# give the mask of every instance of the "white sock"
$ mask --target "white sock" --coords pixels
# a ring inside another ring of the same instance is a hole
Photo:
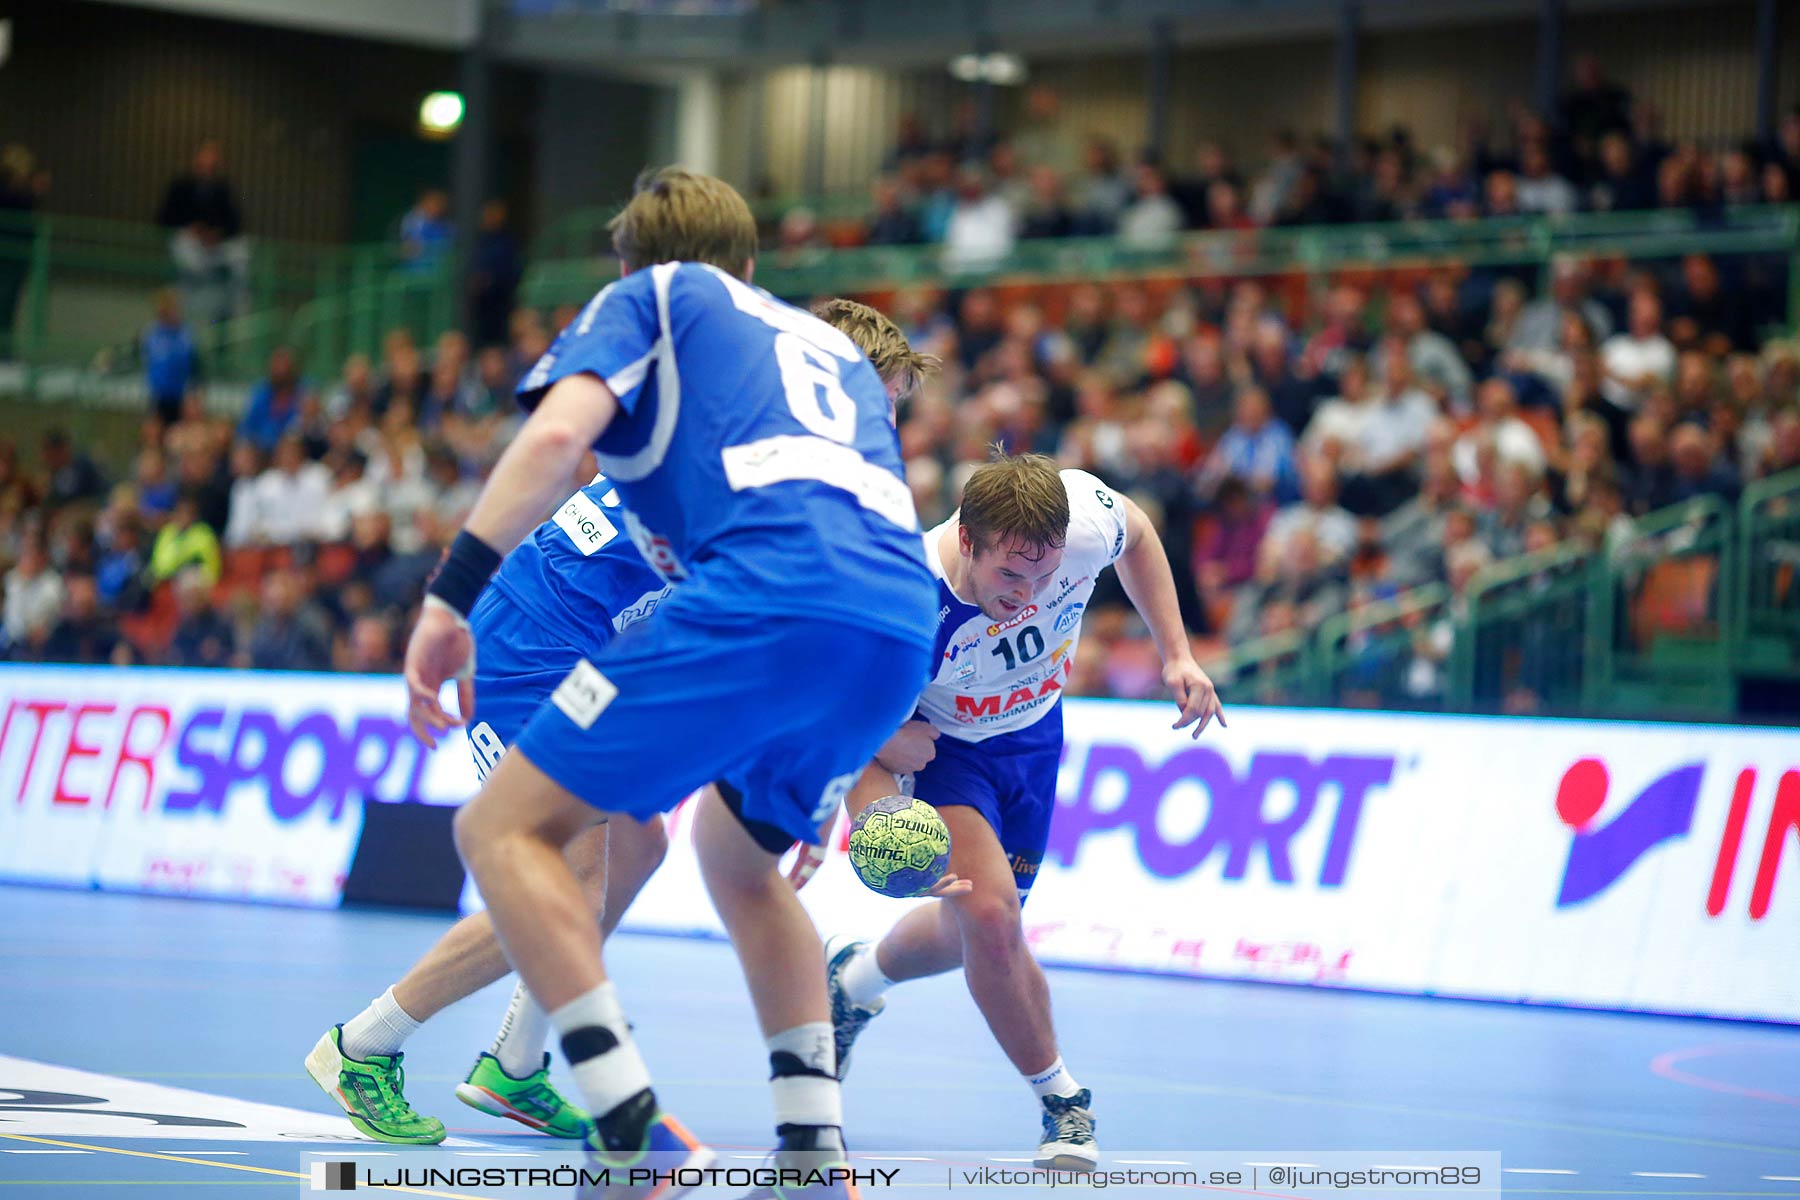
[[[632,1038],[613,984],[608,980],[549,1014],[549,1019],[561,1036],[564,1051],[570,1062],[575,1080],[590,1113],[600,1118],[651,1085],[649,1072]]]
[[[515,1079],[523,1079],[541,1069],[544,1063],[545,1045],[550,1027],[549,1017],[520,980],[516,987],[491,1050],[504,1072]]]
[[[884,973],[879,966],[877,945],[871,944],[854,954],[844,968],[840,977],[847,996],[853,1004],[866,1007],[881,998],[882,994],[896,983]]]
[[[1040,1101],[1047,1096],[1073,1097],[1082,1089],[1068,1071],[1060,1055],[1049,1067],[1038,1073],[1025,1073],[1024,1077]]]
[[[841,1128],[843,1123],[840,1086],[835,1074],[835,1047],[832,1025],[826,1021],[799,1025],[767,1038],[773,1074],[771,1084],[777,1125],[828,1126]]]
[[[392,1055],[398,1053],[408,1037],[419,1028],[420,1022],[408,1015],[395,999],[392,986],[360,1013],[344,1024],[340,1044],[342,1053],[353,1060],[365,1060],[371,1055]]]

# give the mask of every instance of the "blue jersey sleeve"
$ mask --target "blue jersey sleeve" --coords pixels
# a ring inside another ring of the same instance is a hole
[[[530,411],[556,381],[580,373],[593,374],[605,383],[627,415],[634,412],[663,342],[663,324],[658,311],[658,293],[652,282],[652,270],[639,271],[600,290],[520,382],[517,393],[522,405]]]

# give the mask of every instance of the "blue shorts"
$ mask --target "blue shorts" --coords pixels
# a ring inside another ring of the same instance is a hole
[[[911,793],[936,807],[965,806],[976,809],[993,828],[1010,863],[1021,901],[1025,900],[1043,860],[1056,803],[1056,787],[1063,746],[1062,709],[1059,701],[1038,721],[1020,731],[995,736],[979,742],[965,742],[946,732],[937,739],[935,759],[912,778]]]
[[[557,659],[563,675],[517,736],[516,749],[563,787],[598,808],[642,819],[672,808],[691,792],[713,781],[728,784],[743,796],[741,818],[779,828],[798,840],[817,843],[819,823],[835,809],[873,755],[911,713],[932,649],[879,631],[811,617],[775,618],[723,611],[715,601],[678,590],[650,618],[628,628],[590,658]]]
[[[614,637],[611,625],[597,626],[589,643],[582,647],[542,627],[523,606],[498,588],[485,589],[469,617],[476,644],[475,718],[464,725],[479,777],[484,781],[533,716],[581,658],[597,655]]]

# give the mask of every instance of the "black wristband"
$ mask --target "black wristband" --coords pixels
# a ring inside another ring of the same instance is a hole
[[[427,594],[437,597],[466,618],[472,610],[481,592],[502,561],[502,556],[479,538],[465,530],[459,533],[426,586]]]

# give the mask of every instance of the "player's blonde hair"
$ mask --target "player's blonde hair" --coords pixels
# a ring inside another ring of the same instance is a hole
[[[1055,460],[1039,454],[998,455],[972,472],[964,488],[959,522],[969,534],[977,554],[994,544],[1012,544],[1032,558],[1064,545],[1071,517],[1067,492]]]
[[[847,298],[836,298],[820,302],[812,310],[813,314],[848,336],[870,360],[884,383],[901,380],[897,400],[911,395],[925,377],[937,373],[942,361],[936,356],[914,350],[902,330],[887,316],[875,308]]]
[[[631,202],[609,223],[613,246],[627,270],[637,271],[662,262],[698,262],[712,265],[744,279],[757,247],[757,225],[744,198],[724,180],[674,167],[662,167],[639,175]]]

